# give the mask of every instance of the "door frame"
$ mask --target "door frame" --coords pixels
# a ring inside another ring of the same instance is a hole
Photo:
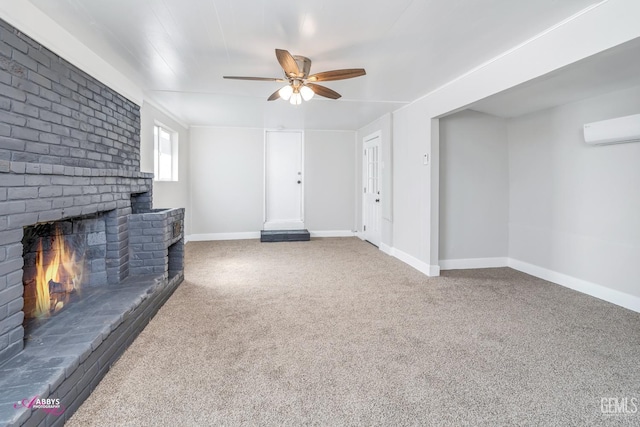
[[[381,172],[382,168],[380,167],[381,161],[382,139],[382,134],[381,130],[378,130],[362,138],[362,146],[360,152],[364,156],[365,144],[368,142],[378,138],[378,177],[377,175],[378,183],[378,187],[381,201],[383,196],[382,191],[382,179]],[[366,200],[366,194],[361,192],[362,219],[361,217],[362,233],[362,240],[370,241],[366,239],[366,233],[364,229],[365,224],[366,212],[365,206]],[[379,246],[382,240],[382,232],[381,228],[382,224],[382,210],[381,205],[377,211],[379,228],[378,233],[378,242],[369,242]],[[367,171],[364,164],[364,158],[361,156],[362,171],[361,180],[361,188],[364,188],[364,183],[367,178]]]
[[[305,139],[304,130],[300,129],[269,129],[265,128],[263,135],[263,204],[263,220],[262,222],[264,230],[271,229],[273,228],[267,228],[267,137],[268,133],[296,133],[300,134],[301,142],[301,151],[300,168],[302,185],[301,183],[301,192],[300,209],[302,228],[305,228],[305,177],[305,173],[304,169],[305,163],[304,159],[305,153]]]

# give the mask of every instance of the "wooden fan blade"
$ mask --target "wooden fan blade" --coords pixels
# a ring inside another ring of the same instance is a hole
[[[284,71],[287,76],[296,77],[301,73],[296,62],[292,55],[286,50],[279,49],[275,49],[277,59]]]
[[[280,89],[278,89],[272,94],[271,94],[267,100],[270,101],[276,100],[280,98],[280,94],[279,93]]]
[[[337,99],[341,97],[342,96],[338,93],[324,86],[319,85],[311,83],[307,83],[307,86],[311,88],[314,92],[315,94],[332,99]]]
[[[357,69],[347,69],[335,70],[324,72],[317,73],[308,77],[308,81],[329,81],[347,79],[362,76],[366,74],[365,70],[361,68]]]
[[[261,81],[269,81],[282,82],[286,82],[286,80],[277,78],[254,77],[233,76],[223,76],[223,78],[228,79],[246,80]]]

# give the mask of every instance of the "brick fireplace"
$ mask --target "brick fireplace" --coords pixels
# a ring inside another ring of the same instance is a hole
[[[155,313],[183,278],[183,209],[152,210],[152,174],[140,172],[140,109],[137,105],[72,65],[4,22],[0,20],[0,425],[61,425],[89,394],[116,359]],[[60,399],[66,411],[61,415],[35,409],[18,402],[35,396]],[[47,273],[39,263],[49,263],[63,255],[73,260],[74,267],[62,273]],[[44,299],[37,303],[37,287],[46,287]],[[38,273],[47,279],[37,282]]]

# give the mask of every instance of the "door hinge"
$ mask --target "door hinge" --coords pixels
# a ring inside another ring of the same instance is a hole
[[[366,225],[363,226],[363,231],[366,231]]]
[[[367,191],[366,186],[363,190],[364,193],[368,192]]]

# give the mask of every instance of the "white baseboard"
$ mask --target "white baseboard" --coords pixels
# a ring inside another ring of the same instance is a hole
[[[379,248],[382,252],[388,255],[393,256],[394,250],[394,248],[386,244],[381,242]]]
[[[321,231],[309,231],[311,237],[353,237],[356,235],[355,232],[348,230],[323,230]]]
[[[432,277],[440,275],[440,267],[438,266],[430,265],[396,248],[391,248],[391,255],[403,262],[407,264],[426,275]]]
[[[193,234],[189,236],[189,241],[206,241],[229,240],[235,240],[256,239],[260,239],[260,232],[259,231],[255,232],[248,232],[226,233],[219,233],[197,234]]]
[[[482,258],[460,259],[439,260],[441,270],[464,269],[486,268],[507,267],[508,265],[508,257],[496,257],[492,258]]]
[[[508,261],[508,267],[577,291],[631,310],[640,313],[640,297],[635,296],[600,285],[540,267],[532,264],[509,258]]]
[[[192,234],[185,238],[185,241],[206,241],[229,240],[260,239],[260,231],[255,232],[246,232],[222,233]],[[352,237],[355,235],[353,231],[347,230],[329,230],[327,231],[310,231],[311,237]]]

